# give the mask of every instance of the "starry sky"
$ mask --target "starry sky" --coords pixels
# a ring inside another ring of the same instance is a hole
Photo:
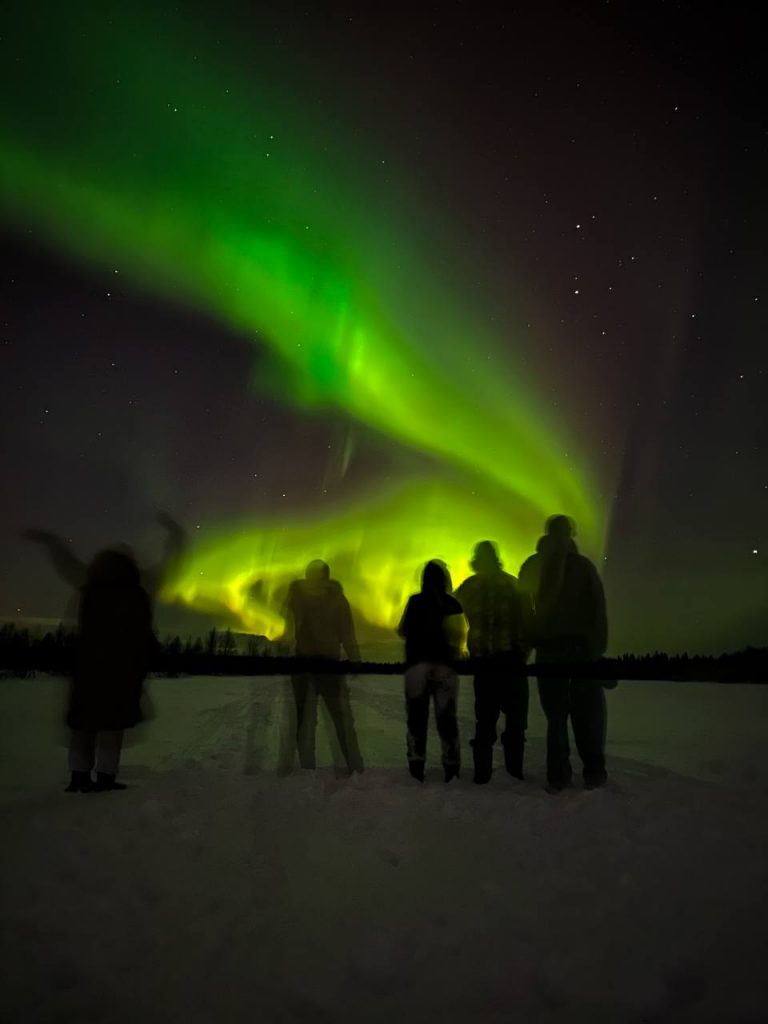
[[[0,617],[56,618],[67,605],[68,593],[18,532],[33,525],[61,532],[84,556],[114,540],[128,540],[147,563],[159,553],[158,509],[170,511],[190,532],[190,549],[159,610],[162,623],[181,605],[207,618],[275,635],[280,588],[312,557],[326,557],[346,588],[362,625],[390,628],[424,558],[445,557],[458,583],[474,542],[492,536],[512,573],[534,546],[545,515],[565,511],[577,520],[581,546],[599,565],[608,590],[612,651],[656,649],[714,651],[768,642],[768,426],[764,356],[766,122],[758,27],[745,7],[710,16],[696,4],[354,5],[337,3],[248,5],[219,4],[11,4],[0,42],[4,107],[0,121],[0,355],[3,373]]]

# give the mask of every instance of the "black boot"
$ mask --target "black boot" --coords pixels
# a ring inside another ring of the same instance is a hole
[[[423,782],[425,777],[425,760],[409,760],[408,764],[411,776],[421,782]]]
[[[584,772],[583,780],[585,789],[591,790],[602,787],[607,781],[607,774],[604,768],[588,772]]]
[[[91,778],[90,772],[84,771],[72,771],[69,785],[65,788],[65,792],[91,792],[94,788],[94,784]]]
[[[127,788],[125,784],[117,782],[114,774],[101,772],[97,772],[97,777],[95,787],[95,791],[121,791]]]
[[[490,780],[492,775],[493,755],[492,747],[488,746],[479,746],[477,740],[472,740],[470,743],[473,749],[474,767],[474,775],[473,780],[475,784],[487,784]]]
[[[459,764],[449,764],[444,766],[444,779],[447,784],[454,778],[459,778],[460,768]]]
[[[557,795],[570,787],[572,783],[572,773],[569,771],[562,775],[554,777],[548,777],[548,783],[545,791],[551,795]]]

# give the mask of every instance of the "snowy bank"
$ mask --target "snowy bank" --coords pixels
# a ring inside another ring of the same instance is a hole
[[[515,782],[498,769],[489,787],[472,786],[470,760],[471,685],[463,681],[460,709],[465,766],[462,779],[446,788],[440,777],[436,736],[430,735],[432,770],[421,787],[404,770],[404,728],[400,682],[394,677],[353,680],[353,710],[368,770],[352,779],[336,778],[321,724],[317,751],[325,768],[278,777],[276,767],[287,689],[285,680],[224,678],[155,679],[150,686],[156,717],[124,755],[125,794],[64,795],[65,757],[57,721],[64,683],[61,679],[0,680],[0,701],[5,729],[0,774],[2,809],[3,940],[0,975],[2,1020],[46,1022],[319,1022],[588,1021],[592,1024],[767,1021],[768,989],[763,963],[768,942],[767,687],[625,682],[609,695],[609,787],[548,797],[543,791],[544,723],[533,691],[525,783]]]

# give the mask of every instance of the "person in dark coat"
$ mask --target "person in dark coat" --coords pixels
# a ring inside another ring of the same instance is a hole
[[[519,577],[526,631],[530,644],[536,648],[536,661],[540,664],[591,662],[603,657],[607,644],[607,617],[603,586],[594,565],[579,552],[573,539],[574,527],[569,517],[558,515],[547,521],[545,535],[539,540],[536,553],[523,564]],[[607,781],[605,762],[606,708],[604,688],[599,680],[579,678],[540,678],[538,684],[541,705],[547,719],[547,775],[549,791],[558,792],[570,784],[572,774],[569,756],[568,720],[570,719],[578,752],[583,764],[584,785],[591,789],[602,785]]]
[[[322,560],[312,560],[305,570],[305,578],[293,581],[290,585],[284,611],[288,633],[292,632],[296,657],[340,661],[342,649],[350,661],[359,661],[360,657],[351,609],[340,582],[330,578],[330,567]],[[336,741],[347,773],[362,772],[364,767],[351,710],[349,689],[346,677],[340,673],[303,672],[294,674],[291,679],[295,712],[292,728],[301,766],[307,768],[315,768],[315,742],[318,702],[322,700],[333,726]],[[293,749],[285,760],[293,761]],[[283,771],[288,770],[288,765],[283,765]]]
[[[152,601],[183,555],[185,540],[184,529],[164,512],[156,519],[167,535],[161,561],[140,571],[129,545],[118,543],[98,553],[89,565],[74,553],[69,543],[48,530],[28,529],[23,537],[42,546],[60,577],[78,590],[78,635],[75,666],[66,720],[72,732],[69,759],[72,774],[68,792],[125,788],[116,781],[124,731],[141,721],[141,694],[156,642],[152,630]],[[97,774],[95,787],[91,775],[95,766]]]
[[[71,777],[68,792],[124,789],[123,784],[116,782],[124,730],[134,726],[142,720],[141,701],[143,684],[149,669],[154,640],[150,599],[140,584],[140,574],[135,562],[124,552],[108,549],[97,554],[88,569],[86,582],[80,593],[79,616],[75,666],[70,691],[66,722],[72,733],[69,754]],[[90,774],[96,768],[95,786]]]
[[[436,725],[442,747],[442,761],[446,783],[460,774],[460,748],[457,718],[458,676],[452,663],[461,656],[466,630],[466,624],[461,605],[451,594],[451,582],[446,567],[438,561],[429,561],[423,569],[421,591],[409,598],[398,629],[405,642],[405,691],[407,722],[407,755],[410,774],[420,781],[424,780],[427,732],[430,700],[434,700]]]
[[[493,746],[497,737],[497,723],[501,712],[505,717],[505,729],[501,736],[507,772],[519,779],[523,779],[523,760],[529,698],[528,681],[524,671],[523,626],[521,603],[515,577],[503,571],[496,545],[488,540],[477,543],[471,565],[474,571],[457,589],[456,596],[468,621],[468,648],[470,656],[480,662],[474,680],[476,729],[472,743],[474,758],[474,783],[486,784],[492,776]]]

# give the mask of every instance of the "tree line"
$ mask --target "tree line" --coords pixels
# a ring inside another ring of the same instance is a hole
[[[372,674],[400,674],[403,670],[402,662],[333,662],[291,657],[285,644],[259,636],[251,636],[213,628],[203,637],[169,636],[156,642],[151,668],[154,673],[170,677],[190,675],[267,675],[292,673],[304,670]],[[604,680],[607,686],[619,679],[634,680],[706,681],[756,683],[768,683],[768,648],[747,647],[743,650],[716,655],[670,654],[661,651],[645,654],[626,654],[583,665],[527,665],[526,670],[530,676],[569,676],[576,675]],[[66,674],[72,670],[76,654],[76,632],[60,624],[55,630],[42,631],[7,623],[0,627],[0,674],[27,677],[37,673]],[[473,659],[465,659],[456,666],[462,674],[472,674],[477,666]]]

